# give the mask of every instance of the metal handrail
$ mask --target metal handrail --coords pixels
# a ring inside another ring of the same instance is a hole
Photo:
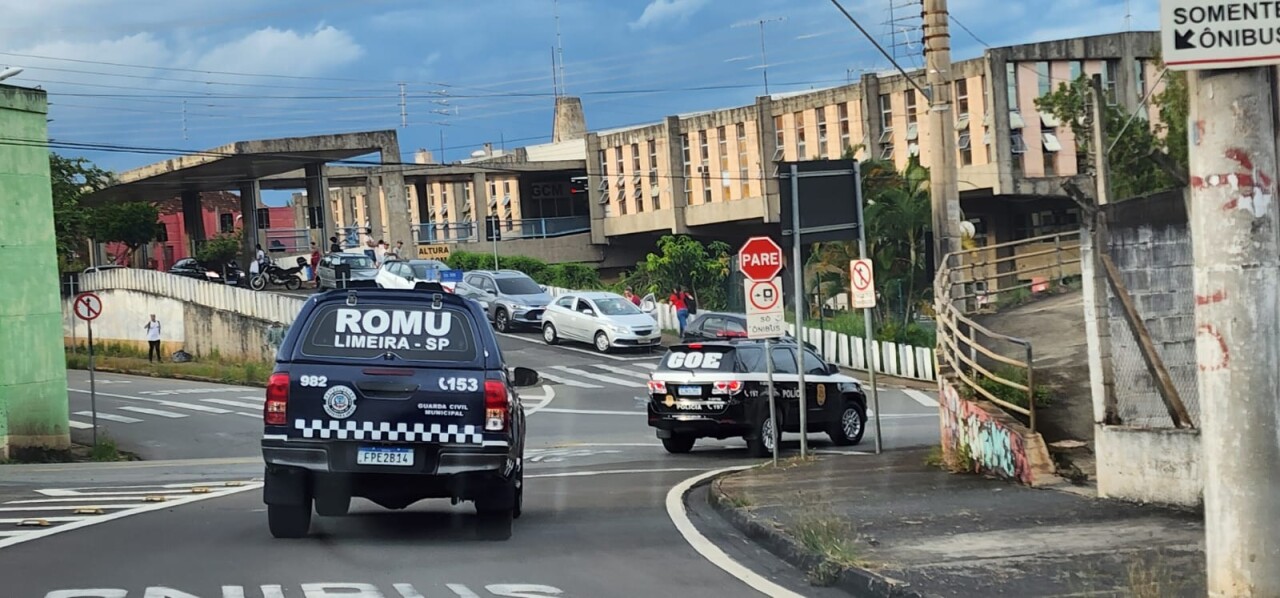
[[[949,253],[941,261],[934,281],[936,319],[939,323],[937,349],[939,361],[944,369],[940,375],[950,375],[973,393],[1011,412],[1026,415],[1031,432],[1036,431],[1036,414],[1034,356],[1032,345],[1028,340],[994,332],[969,318],[964,307],[970,299],[987,295],[973,290],[973,283],[980,282],[988,283],[1010,277],[1021,279],[1033,272],[1056,271],[1059,280],[1066,278],[1065,267],[1079,263],[1079,231],[1053,234]],[[1002,399],[982,385],[984,379],[1026,395],[1026,407]],[[979,355],[986,360],[1027,372],[1025,383],[1008,379],[981,362]],[[1020,347],[1020,358],[1003,355],[993,347],[1000,343]],[[1018,261],[1042,257],[1053,255],[1051,264],[1017,266]],[[1042,283],[1034,280],[997,289],[1002,292],[1032,287]],[[1014,255],[988,259],[985,254],[1012,247]],[[1013,270],[1001,272],[988,272],[991,266],[1014,262]],[[1052,242],[1054,247],[1017,253],[1017,249]]]

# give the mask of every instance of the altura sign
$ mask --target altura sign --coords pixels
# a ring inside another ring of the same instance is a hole
[[[1163,54],[1167,67],[1176,70],[1193,70],[1235,68],[1280,64],[1280,1],[1272,0],[1238,1],[1206,0],[1161,0]]]

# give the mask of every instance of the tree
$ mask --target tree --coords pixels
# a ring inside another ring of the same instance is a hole
[[[1111,150],[1107,155],[1112,197],[1122,200],[1178,186],[1176,180],[1149,157],[1153,151],[1162,151],[1182,165],[1186,164],[1186,125],[1187,105],[1185,80],[1180,85],[1172,78],[1173,84],[1152,99],[1166,125],[1150,126],[1141,114],[1125,127],[1131,116],[1119,106],[1108,104],[1103,111],[1104,132]],[[1088,100],[1091,95],[1089,79],[1083,76],[1074,81],[1062,84],[1054,91],[1035,100],[1040,111],[1049,113],[1070,126],[1081,153],[1098,150],[1091,147],[1093,135],[1086,123],[1090,112]]]
[[[228,233],[213,238],[200,245],[195,254],[196,259],[208,267],[221,270],[225,266],[237,258],[241,248],[241,239],[239,235],[234,233]]]
[[[51,183],[56,245],[60,270],[67,271],[78,270],[84,267],[79,253],[86,248],[85,240],[90,236],[90,214],[80,203],[81,197],[109,186],[115,182],[112,174],[95,166],[92,162],[83,158],[69,158],[50,152]]]
[[[154,205],[142,202],[129,202],[101,206],[95,210],[91,219],[94,237],[100,242],[118,242],[124,244],[132,255],[140,247],[156,239],[159,235],[161,225],[158,221],[158,211]]]
[[[657,243],[658,252],[648,254],[645,259],[637,264],[637,270],[627,278],[628,284],[638,291],[653,292],[660,297],[678,286],[688,289],[705,309],[719,309],[724,307],[726,299],[725,286],[729,275],[730,247],[725,242],[715,241],[706,244],[685,235],[665,235]]]
[[[1165,88],[1151,100],[1158,109],[1161,122],[1156,127],[1156,133],[1162,137],[1164,148],[1173,162],[1186,168],[1189,164],[1188,141],[1189,93],[1185,72],[1166,71]]]

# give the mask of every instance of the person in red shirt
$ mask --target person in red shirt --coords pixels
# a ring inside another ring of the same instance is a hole
[[[679,329],[679,333],[682,335],[686,327],[689,313],[686,301],[688,294],[682,287],[676,287],[668,299],[668,302],[673,306],[676,311]]]
[[[321,258],[321,254],[318,245],[313,241],[310,246],[311,248],[310,263],[311,275],[315,288],[319,288],[319,282],[317,270],[318,264]]]
[[[636,306],[639,307],[641,304],[641,298],[633,293],[632,287],[627,287],[624,291],[624,297],[630,301]]]

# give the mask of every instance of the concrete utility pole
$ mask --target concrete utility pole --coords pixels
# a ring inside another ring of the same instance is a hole
[[[960,212],[958,197],[956,144],[951,97],[951,62],[949,42],[949,16],[946,0],[923,0],[923,24],[926,65],[926,81],[930,91],[929,131],[930,167],[930,191],[933,215],[934,247],[936,263],[941,269],[943,256],[961,249],[959,222]]]
[[[1280,211],[1276,202],[1277,140],[1275,69],[1264,68],[1188,72],[1190,103],[1190,151],[1191,195],[1189,217],[1194,243],[1198,378],[1201,401],[1201,444],[1204,456],[1204,495],[1208,595],[1213,596],[1280,596],[1280,568],[1274,565],[1280,550],[1280,501],[1274,493],[1280,486],[1280,343],[1280,323],[1276,307],[1280,302],[1280,244],[1277,239]]]

